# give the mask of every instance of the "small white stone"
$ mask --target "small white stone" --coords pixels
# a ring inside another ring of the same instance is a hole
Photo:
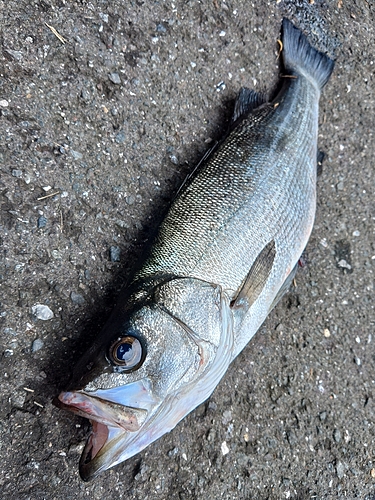
[[[44,321],[51,319],[54,317],[54,313],[52,311],[48,306],[40,304],[35,304],[37,305],[32,306],[32,314],[38,319],[40,319]]]
[[[227,443],[224,441],[221,445],[221,451],[223,455],[224,456],[228,454],[229,453],[229,449]]]
[[[338,266],[350,270],[352,269],[351,265],[344,259],[342,259],[338,262]]]
[[[40,350],[44,347],[44,343],[42,339],[35,339],[32,344],[31,349],[32,352],[34,353]]]
[[[7,107],[9,106],[9,102],[5,99],[1,99],[0,102],[0,107]]]

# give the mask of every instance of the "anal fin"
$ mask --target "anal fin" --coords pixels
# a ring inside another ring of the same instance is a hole
[[[255,260],[249,272],[245,278],[241,286],[236,293],[231,303],[231,307],[234,308],[243,307],[250,308],[251,306],[257,299],[261,293],[267,281],[272,269],[276,254],[275,240],[271,240],[262,250]]]

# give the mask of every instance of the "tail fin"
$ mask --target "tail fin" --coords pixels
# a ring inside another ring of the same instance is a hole
[[[334,68],[334,61],[324,54],[312,47],[303,33],[292,24],[288,19],[284,18],[282,25],[283,59],[286,70],[293,71],[304,74],[315,82],[320,89],[326,84]]]

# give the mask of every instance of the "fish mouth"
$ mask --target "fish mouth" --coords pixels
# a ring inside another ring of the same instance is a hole
[[[148,436],[142,429],[146,421],[157,405],[157,402],[148,391],[147,381],[142,381],[124,386],[121,397],[128,400],[126,405],[117,402],[121,393],[118,389],[98,390],[90,393],[80,390],[68,392],[63,392],[52,402],[58,407],[88,419],[93,427],[86,443],[79,464],[79,473],[84,482],[93,479],[101,472],[136,454],[153,441],[152,436]],[[126,392],[130,397],[126,399]],[[146,393],[146,398],[142,398]]]

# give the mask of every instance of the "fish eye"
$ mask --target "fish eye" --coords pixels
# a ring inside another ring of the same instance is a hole
[[[139,339],[130,335],[118,338],[110,345],[109,352],[109,360],[114,365],[122,368],[122,371],[132,371],[138,369],[142,365],[145,358],[145,351]]]

